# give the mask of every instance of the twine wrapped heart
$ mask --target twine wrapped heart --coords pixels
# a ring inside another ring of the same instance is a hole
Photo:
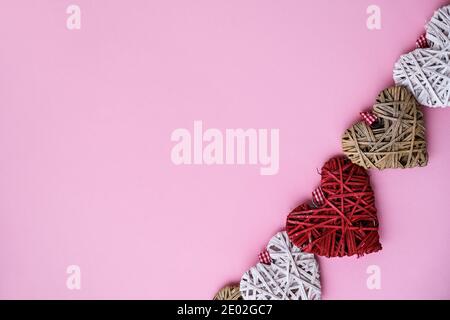
[[[242,300],[242,297],[240,293],[240,289],[239,285],[230,285],[224,287],[218,291],[216,295],[214,296],[213,300]]]
[[[358,122],[345,132],[342,138],[342,148],[345,155],[354,163],[367,169],[372,168],[382,169],[391,168],[408,168],[425,166],[428,160],[428,156],[426,146],[424,120],[423,115],[417,102],[409,91],[403,87],[396,86],[385,89],[379,94],[373,107],[373,114],[379,119],[379,125],[374,128],[363,121]]]
[[[399,85],[407,86],[421,104],[430,107],[446,107],[450,106],[450,52],[444,50],[422,49],[420,48],[401,56],[399,61],[395,64],[394,71],[394,82]]]
[[[396,84],[406,86],[414,95],[419,103],[426,106],[433,107],[446,107],[450,106],[450,41],[449,37],[450,31],[450,6],[445,6],[435,12],[434,16],[426,26],[426,38],[430,48],[424,49],[420,48],[401,56],[399,60],[395,63],[393,75]]]
[[[426,32],[426,38],[430,48],[437,50],[449,49],[450,45],[450,5],[442,7],[435,12],[433,16],[430,20],[425,26]]]
[[[244,300],[318,300],[321,296],[321,289],[319,277],[319,268],[313,254],[305,253],[291,243],[288,238],[286,232],[279,232],[270,241],[267,247],[267,250],[272,260],[270,265],[259,263],[246,272],[243,276],[240,283],[240,289]]]
[[[381,250],[381,245],[379,241],[377,211],[375,207],[374,194],[371,187],[369,177],[366,170],[343,157],[335,157],[325,163],[321,171],[321,190],[324,199],[321,205],[302,204],[296,208],[288,215],[286,229],[290,240],[303,251],[327,257],[338,257],[355,255],[360,256]]]

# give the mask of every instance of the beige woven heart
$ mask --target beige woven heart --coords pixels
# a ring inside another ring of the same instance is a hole
[[[217,292],[213,299],[214,300],[242,300],[242,295],[241,297],[239,285],[230,285],[224,287]]]
[[[408,168],[425,166],[428,160],[428,156],[426,146],[424,120],[423,115],[417,102],[413,96],[405,87],[395,86],[384,90],[379,94],[373,107],[373,112],[379,119],[381,126],[376,128],[372,128],[363,121],[358,122],[345,132],[342,138],[342,145],[343,151],[352,162],[367,169],[372,168],[382,169],[391,168]]]

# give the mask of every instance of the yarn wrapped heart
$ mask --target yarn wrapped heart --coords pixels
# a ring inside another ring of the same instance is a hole
[[[401,56],[394,66],[393,77],[396,84],[406,86],[414,95],[420,104],[430,107],[446,107],[450,106],[450,40],[449,36],[450,32],[450,6],[445,6],[436,11],[433,17],[426,26],[426,38],[430,48],[424,49],[420,48]]]
[[[240,290],[244,300],[318,300],[321,296],[321,288],[319,276],[319,268],[313,254],[305,253],[295,246],[290,242],[286,232],[279,232],[269,242],[267,249],[272,261],[270,265],[259,263],[246,272],[243,276],[240,283]]]
[[[450,5],[442,7],[435,12],[433,16],[430,20],[425,26],[426,32],[426,38],[430,48],[437,50],[450,49]]]
[[[213,299],[214,300],[242,300],[242,297],[240,293],[240,289],[239,285],[230,285],[224,287],[217,292]]]
[[[381,250],[381,245],[379,241],[377,213],[374,196],[367,171],[361,167],[354,164],[345,157],[335,157],[326,162],[321,171],[321,188],[323,195],[323,203],[319,205],[303,204],[294,209],[287,217],[286,229],[290,240],[303,251],[327,257],[338,257],[355,255],[360,256]]]
[[[426,166],[428,159],[425,136],[425,131],[423,115],[417,102],[410,92],[405,87],[394,86],[384,90],[379,94],[373,107],[373,114],[378,118],[379,126],[372,127],[363,121],[358,122],[345,132],[342,138],[342,148],[345,155],[354,163],[367,169],[372,168],[382,169],[391,168],[408,168]]]

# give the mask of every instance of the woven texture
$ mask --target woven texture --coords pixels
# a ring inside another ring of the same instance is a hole
[[[244,274],[241,280],[240,285],[241,294],[245,300],[316,300],[320,299],[321,295],[318,264],[313,254],[304,253],[290,242],[286,232],[280,232],[273,237],[268,244],[267,249],[272,259],[272,263],[269,265],[259,263]]]
[[[431,19],[425,27],[426,31],[426,37],[431,48],[438,50],[449,49],[450,43],[450,5],[448,5],[443,7],[436,11]]]
[[[232,285],[228,286],[223,287],[225,288],[220,289],[218,293],[215,296],[213,300],[242,300],[242,297],[240,293],[240,289],[238,285]]]
[[[379,241],[377,211],[375,207],[374,194],[370,185],[370,180],[366,170],[343,157],[335,157],[325,163],[321,171],[321,185],[324,196],[324,204],[317,208],[312,207],[306,203],[297,207],[288,215],[286,227],[290,240],[303,251],[327,257],[338,257],[355,255],[360,256],[381,250],[381,245]]]
[[[370,127],[365,121],[358,122],[345,132],[342,138],[342,145],[343,151],[349,158],[353,162],[367,169],[372,168],[382,169],[391,168],[409,168],[419,166],[426,166],[428,158],[425,136],[425,131],[423,115],[417,102],[410,92],[406,88],[396,86],[383,90],[379,95],[373,108],[373,112],[377,117],[381,124],[375,128]]]
[[[426,26],[426,39],[431,48],[427,49],[420,48],[401,56],[395,65],[393,75],[396,84],[406,86],[414,95],[419,103],[426,106],[433,107],[448,107],[450,103],[450,41],[449,37],[450,31],[450,6],[445,6],[436,11],[434,15]]]
[[[450,98],[450,52],[444,50],[422,49],[417,49],[409,53],[401,56],[399,61],[395,64],[394,71],[394,80],[397,85],[407,86],[421,104],[431,107],[445,107],[449,106]]]

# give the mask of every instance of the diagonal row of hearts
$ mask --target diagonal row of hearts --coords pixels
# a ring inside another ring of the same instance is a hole
[[[328,257],[361,256],[382,250],[378,231],[379,227],[374,191],[371,186],[367,169],[402,169],[427,166],[428,160],[424,118],[421,105],[431,107],[450,107],[450,5],[438,9],[426,26],[426,46],[419,48],[400,57],[394,68],[394,80],[396,85],[381,91],[368,115],[345,131],[341,141],[344,156],[333,157],[324,164],[320,172],[321,177],[319,187],[313,191],[312,199],[296,207],[287,215],[285,231],[276,234],[270,241],[264,252],[263,259],[243,275],[239,285],[227,286],[220,290],[214,299],[233,300],[241,299],[250,300],[315,300],[321,298],[321,288],[319,267],[314,255]]]

